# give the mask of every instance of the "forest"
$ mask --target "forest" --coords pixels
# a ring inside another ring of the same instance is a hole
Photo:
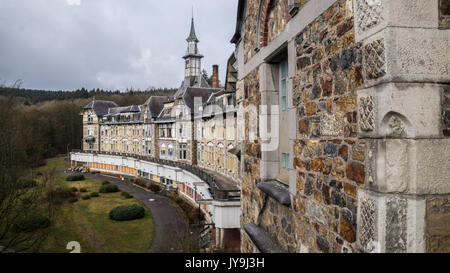
[[[80,149],[82,137],[82,124],[80,114],[82,107],[89,103],[94,97],[98,100],[112,100],[121,106],[142,104],[152,95],[172,95],[176,89],[154,89],[145,91],[135,90],[128,90],[124,92],[95,89],[89,91],[84,88],[73,91],[53,91],[22,89],[14,86],[10,87],[0,86],[0,168],[17,167],[26,168],[39,166],[44,164],[44,159],[53,157],[59,154],[64,154],[73,149]]]

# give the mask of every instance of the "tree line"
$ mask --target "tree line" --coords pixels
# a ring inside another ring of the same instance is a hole
[[[23,98],[24,104],[28,105],[35,104],[42,102],[56,100],[68,100],[94,98],[92,97],[99,98],[108,97],[114,95],[120,95],[124,94],[117,90],[113,91],[100,89],[99,88],[90,90],[83,88],[71,91],[65,91],[61,90],[57,91],[41,90],[30,89],[20,88],[14,86],[10,87],[4,87],[0,86],[0,96]],[[164,95],[172,93],[176,91],[176,89],[164,88],[152,88],[144,91],[138,90],[128,89],[124,92],[132,94],[137,93],[143,93],[147,95]]]
[[[80,115],[82,108],[90,102],[94,96],[96,100],[112,100],[121,106],[132,105],[142,105],[151,95],[173,95],[174,89],[162,89],[147,91],[130,91],[125,93],[97,90],[74,92],[63,92],[62,96],[52,91],[35,91],[23,89],[2,87],[2,92],[0,98],[0,164],[4,164],[5,168],[16,166],[21,168],[34,167],[44,164],[44,159],[53,157],[59,154],[66,154],[69,149],[80,149],[82,138],[82,120]],[[28,99],[34,103],[26,103]],[[81,93],[85,94],[79,98]]]

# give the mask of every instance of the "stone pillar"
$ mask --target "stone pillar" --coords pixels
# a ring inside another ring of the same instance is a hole
[[[272,70],[277,69],[277,67],[267,63],[263,63],[259,69],[260,77],[259,75],[260,84],[259,82],[261,96],[260,115],[259,119],[260,123],[259,127],[261,142],[260,176],[262,181],[266,180],[275,179],[279,173],[279,157],[278,153],[279,135],[279,111],[278,107],[279,103],[279,95],[276,82],[274,80],[274,74],[279,75]]]
[[[429,204],[437,194],[446,196],[450,195],[450,139],[443,134],[443,104],[444,90],[449,88],[444,84],[449,82],[449,31],[439,29],[438,0],[353,0],[355,16],[355,40],[363,47],[363,64],[364,86],[357,91],[358,113],[358,137],[366,140],[366,187],[358,189],[357,244],[360,250],[366,252],[430,252],[427,229],[436,222],[429,221]],[[445,221],[446,217],[435,220],[445,227],[442,233],[450,235],[450,225],[439,221]]]

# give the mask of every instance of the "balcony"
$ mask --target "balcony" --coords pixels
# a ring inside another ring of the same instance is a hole
[[[85,142],[89,143],[94,142],[95,142],[96,138],[94,136],[88,135],[90,136],[87,136],[84,138]]]
[[[168,166],[179,168],[191,173],[195,175],[205,182],[210,186],[209,190],[215,201],[240,201],[240,191],[232,180],[214,172],[192,165],[182,162],[160,159],[149,156],[143,156],[129,153],[107,152],[72,150],[72,152],[77,153],[87,153],[130,157],[141,160],[163,165]]]

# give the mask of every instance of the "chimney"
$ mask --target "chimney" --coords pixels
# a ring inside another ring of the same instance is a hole
[[[212,88],[219,88],[219,75],[218,70],[219,66],[217,65],[213,65],[212,83]]]

